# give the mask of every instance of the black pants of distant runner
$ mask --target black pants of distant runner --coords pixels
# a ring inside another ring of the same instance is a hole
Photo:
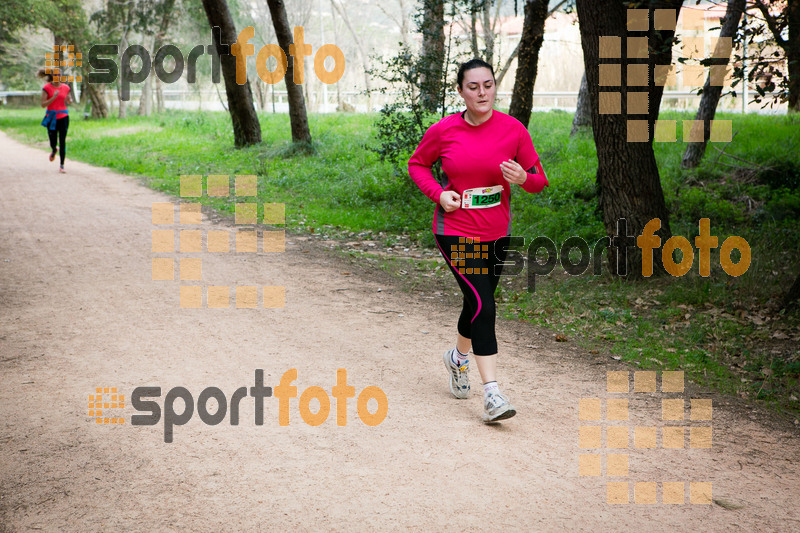
[[[55,129],[48,129],[48,134],[52,151],[56,153],[57,147],[57,140],[58,144],[60,159],[60,163],[63,167],[66,154],[66,138],[69,125],[69,116],[56,119],[56,125]]]
[[[457,327],[460,335],[471,340],[473,353],[477,356],[495,355],[498,351],[495,330],[496,309],[494,295],[506,256],[510,240],[507,236],[494,241],[482,241],[477,243],[463,237],[453,236],[435,235],[438,246],[463,293],[463,304]]]

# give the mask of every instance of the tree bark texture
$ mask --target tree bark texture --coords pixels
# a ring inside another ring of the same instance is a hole
[[[637,278],[642,276],[642,253],[631,236],[639,235],[650,220],[659,219],[661,227],[654,233],[660,237],[662,246],[671,235],[669,218],[652,145],[652,133],[664,87],[656,85],[653,78],[654,65],[671,65],[671,45],[675,30],[653,30],[654,9],[674,9],[676,21],[683,0],[657,0],[630,2],[615,0],[577,0],[577,6],[587,81],[591,101],[592,125],[598,158],[597,183],[604,227],[612,239],[608,254],[611,271],[617,275]],[[627,23],[629,8],[647,8],[649,25],[647,30],[629,31]],[[619,38],[619,51],[610,58],[600,58],[600,36]],[[628,94],[645,90],[647,97],[647,108],[628,106]],[[627,50],[628,37],[647,37],[647,50]],[[633,75],[637,71],[647,73],[647,86],[637,86]],[[659,249],[653,251],[654,272],[663,272]],[[619,236],[619,219],[625,219],[627,239],[621,242]],[[614,104],[600,113],[600,92]],[[603,87],[600,80],[601,67],[604,71]],[[618,76],[610,75],[606,69],[618,72]]]
[[[484,36],[485,49],[486,51],[484,60],[491,65],[494,65],[494,34],[491,15],[492,2],[485,0],[483,7],[483,22],[482,24]]]
[[[790,306],[797,305],[800,300],[800,275],[798,275],[793,284],[788,291],[784,297],[782,304],[782,308],[789,308]]]
[[[420,76],[420,102],[423,108],[431,112],[435,112],[441,100],[441,89],[445,50],[444,19],[444,0],[423,0],[423,16],[421,24],[422,40],[422,50],[418,65]]]
[[[584,71],[578,95],[576,111],[573,120],[573,125],[570,136],[574,135],[581,127],[591,127],[591,122],[592,118],[591,113],[591,104],[587,81],[586,73]]]
[[[788,30],[788,37],[787,46],[785,50],[788,67],[789,84],[788,111],[791,113],[800,113],[800,0],[788,0],[787,4]]]
[[[701,99],[695,120],[703,121],[704,127],[704,142],[689,142],[681,163],[682,168],[694,168],[698,166],[705,152],[711,131],[711,122],[714,118],[717,106],[723,89],[722,85],[711,85],[712,77],[710,73],[705,82]],[[729,0],[726,12],[720,33],[720,39],[717,43],[717,49],[711,59],[713,65],[727,66],[729,62],[730,50],[722,59],[720,52],[724,52],[723,38],[733,38],[738,30],[742,14],[746,6],[746,0]]]
[[[294,82],[294,68],[305,69],[304,63],[295,64],[294,57],[289,54],[287,67],[284,79],[287,89],[287,96],[289,107],[292,141],[296,143],[311,143],[311,136],[308,123],[305,100],[302,87]],[[288,55],[289,47],[293,42],[293,37],[283,0],[267,0],[268,5],[279,45]]]
[[[225,0],[201,0],[211,27],[220,26],[220,43],[215,36],[214,45],[220,56],[220,61],[226,92],[229,112],[231,116],[234,135],[234,143],[236,147],[242,147],[262,142],[260,124],[254,106],[249,82],[242,85],[236,84],[236,58],[230,53],[229,46],[236,42],[237,34],[227,4]],[[223,47],[224,42],[228,47]]]
[[[533,90],[537,74],[539,53],[543,42],[544,27],[545,21],[548,16],[548,0],[527,0],[524,7],[524,20],[518,55],[518,63],[509,112],[510,114],[528,128],[532,106]]]
[[[478,5],[481,0],[472,0],[470,4],[470,37],[472,54],[473,58],[479,58],[480,54],[478,46],[477,24],[478,12]]]
[[[142,84],[141,89],[141,93],[137,115],[150,117],[152,113],[153,89],[153,78],[158,78],[151,68],[151,71]],[[155,41],[153,37],[149,39],[149,44],[145,45],[149,50],[157,50],[154,46]]]

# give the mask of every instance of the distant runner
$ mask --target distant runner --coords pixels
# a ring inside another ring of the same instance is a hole
[[[69,119],[67,106],[72,102],[69,85],[54,80],[54,74],[57,80],[61,73],[55,68],[52,74],[45,73],[45,69],[41,69],[37,73],[38,77],[46,79],[48,83],[43,86],[40,105],[48,110],[41,124],[47,128],[50,144],[52,151],[49,157],[50,161],[54,161],[57,150],[60,156],[60,163],[59,172],[65,173],[64,165],[66,153],[66,138],[69,125]]]
[[[438,246],[460,287],[464,297],[457,328],[458,332],[456,346],[443,354],[443,361],[450,375],[450,390],[457,399],[467,398],[470,390],[468,352],[473,351],[484,388],[484,422],[490,423],[513,417],[517,412],[506,396],[501,393],[496,380],[497,344],[495,333],[496,310],[494,296],[508,248],[511,228],[510,201],[511,185],[518,185],[531,194],[540,192],[549,184],[527,130],[517,119],[493,109],[496,95],[495,77],[491,65],[479,59],[473,59],[461,65],[457,77],[457,88],[467,107],[464,112],[445,117],[428,129],[409,162],[409,174],[424,194],[437,204],[433,220],[433,232]],[[443,183],[437,182],[432,173],[432,164],[441,159]]]

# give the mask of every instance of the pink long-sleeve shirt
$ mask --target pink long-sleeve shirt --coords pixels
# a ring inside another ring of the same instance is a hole
[[[511,186],[502,176],[500,163],[513,158],[527,171],[527,180],[520,186],[529,193],[541,192],[549,184],[527,130],[517,119],[493,109],[491,117],[478,126],[470,125],[460,113],[445,117],[428,129],[409,162],[409,175],[424,194],[436,204],[433,220],[433,233],[441,235],[450,235],[478,238],[483,241],[494,240],[510,234],[511,225],[510,202]],[[467,189],[490,186],[503,185],[500,205],[484,209],[459,209],[446,213],[438,202],[442,191],[454,191],[460,195]],[[444,175],[442,184],[434,178],[431,167],[436,160],[441,158]]]

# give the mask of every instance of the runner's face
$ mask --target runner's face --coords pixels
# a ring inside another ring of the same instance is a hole
[[[458,88],[459,93],[464,100],[467,107],[471,114],[480,116],[492,110],[496,95],[496,87],[491,71],[487,68],[481,67],[465,71],[462,86]]]

